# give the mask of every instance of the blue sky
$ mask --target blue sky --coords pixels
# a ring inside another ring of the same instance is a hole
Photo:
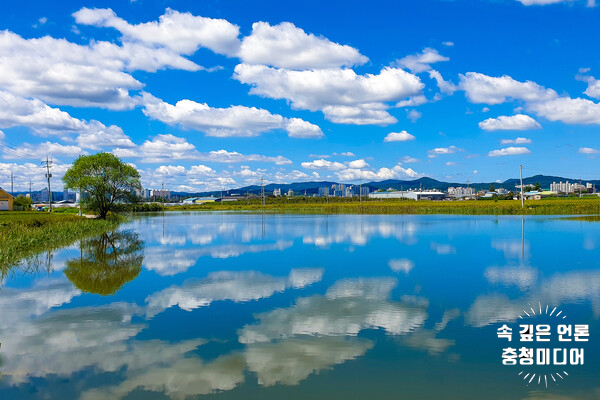
[[[267,182],[330,180],[349,182],[429,177],[449,181],[496,181],[518,176],[518,166],[523,163],[525,176],[540,173],[587,179],[599,178],[600,75],[599,8],[590,0],[444,0],[347,2],[288,1],[139,1],[131,2],[16,2],[1,5],[0,25],[0,186],[9,187],[11,170],[15,177],[15,190],[44,187],[44,174],[38,161],[48,156],[54,160],[55,187],[60,187],[59,179],[77,155],[109,150],[139,169],[145,188],[165,186],[173,190],[198,191],[232,188],[258,183],[263,176]]]

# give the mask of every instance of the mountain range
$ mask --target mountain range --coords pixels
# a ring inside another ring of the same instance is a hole
[[[423,190],[432,189],[447,191],[449,187],[466,187],[467,183],[444,182],[428,177],[423,177],[413,180],[388,180],[373,182],[366,182],[361,185],[367,187],[372,191],[391,188],[398,190],[409,190],[422,188]],[[282,183],[281,184],[271,183],[264,186],[265,194],[267,195],[272,194],[274,189],[281,189],[282,194],[286,193],[291,189],[296,194],[303,194],[312,195],[318,193],[318,188],[323,187],[329,187],[342,182],[326,181],[312,181],[308,182]],[[523,184],[534,184],[539,183],[542,188],[549,188],[551,183],[556,182],[579,182],[581,179],[576,179],[554,176],[538,175],[523,178]],[[517,178],[513,178],[500,182],[479,182],[469,183],[469,186],[479,190],[487,190],[493,184],[495,188],[503,188],[514,191],[520,180]],[[261,185],[252,185],[235,189],[231,189],[223,192],[224,195],[240,195],[253,194],[257,195],[261,193]],[[181,197],[192,196],[221,196],[221,191],[214,191],[210,192],[200,192],[196,193],[182,192],[172,192],[172,195]],[[591,183],[600,187],[600,180],[582,180],[582,184]],[[348,186],[352,184],[345,184]]]

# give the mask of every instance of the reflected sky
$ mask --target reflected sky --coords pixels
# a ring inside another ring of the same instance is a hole
[[[597,399],[600,393],[598,333],[600,312],[600,226],[597,222],[545,217],[342,215],[330,216],[233,214],[221,213],[176,213],[138,217],[117,231],[101,237],[89,239],[44,256],[45,267],[30,273],[16,269],[3,280],[0,296],[0,399],[176,399],[199,398],[239,399],[254,398],[398,398],[399,394],[412,399]],[[501,365],[502,344],[495,335],[499,325],[517,322],[524,306],[539,303],[562,307],[572,322],[589,324],[591,340],[586,346],[586,365],[572,371],[567,379],[546,389],[524,383],[513,369]]]

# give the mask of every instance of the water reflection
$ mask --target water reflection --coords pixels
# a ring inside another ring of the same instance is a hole
[[[117,292],[122,286],[136,278],[140,272],[144,257],[144,242],[140,240],[137,232],[130,231],[113,231],[94,238],[85,239],[80,242],[80,256],[67,261],[64,273],[67,277],[76,287],[84,292],[102,295],[111,295]]]
[[[414,399],[597,399],[597,344],[589,357],[590,368],[581,370],[563,385],[537,396],[499,363],[494,324],[515,321],[524,304],[572,305],[568,315],[590,324],[592,335],[600,326],[600,262],[593,250],[598,242],[597,225],[584,221],[541,218],[429,216],[299,216],[166,213],[164,217],[135,219],[125,230],[89,240],[54,253],[47,273],[5,279],[0,296],[0,399],[44,398],[87,399],[151,398],[150,391],[160,398],[182,399],[209,396],[213,398],[397,398],[398,393]]]

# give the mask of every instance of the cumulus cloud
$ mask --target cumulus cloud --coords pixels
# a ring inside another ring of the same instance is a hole
[[[484,130],[488,131],[511,130],[522,130],[541,129],[541,125],[528,115],[521,114],[517,114],[513,116],[500,116],[497,118],[489,118],[479,123],[479,127]]]
[[[323,159],[318,159],[313,161],[307,162],[302,162],[301,164],[303,168],[312,169],[322,169],[334,171],[339,170],[346,168],[345,164],[338,162],[334,162]]]
[[[471,72],[460,76],[460,88],[465,91],[468,99],[475,103],[498,104],[503,103],[509,99],[518,100],[525,102],[525,109],[551,121],[559,121],[569,124],[600,124],[600,104],[587,99],[579,98],[573,98],[566,96],[559,97],[556,91],[545,88],[532,81],[520,82],[508,76],[492,77],[478,73]]]
[[[347,164],[350,168],[359,169],[361,169],[369,167],[369,164],[363,159],[358,159],[353,161],[352,161]]]
[[[340,181],[348,181],[369,180],[376,181],[392,179],[415,178],[422,175],[410,168],[404,168],[399,164],[391,168],[383,167],[376,170],[352,168],[351,167],[335,172],[335,174]]]
[[[557,97],[557,93],[553,90],[545,88],[532,81],[520,82],[515,80],[509,76],[505,75],[501,77],[492,77],[479,73],[473,72],[469,72],[460,76],[460,89],[464,90],[468,99],[474,103],[483,103],[491,105],[504,103],[509,98],[526,101],[537,101],[550,100]]]
[[[401,161],[404,163],[412,163],[419,162],[420,160],[416,158],[409,156],[405,156],[401,158]]]
[[[77,142],[78,146],[84,148],[92,150],[98,150],[104,147],[132,147],[133,145],[129,137],[125,135],[120,127],[113,125],[108,127],[98,121],[93,120],[87,121],[78,119],[59,109],[51,107],[37,99],[30,99],[17,96],[5,91],[0,90],[0,128],[9,128],[19,126],[27,127],[35,134],[43,136],[55,135],[64,138],[68,138],[78,133]]]
[[[247,64],[260,64],[289,69],[316,69],[340,67],[349,67],[366,63],[368,58],[360,54],[358,50],[347,45],[341,45],[333,42],[323,37],[318,37],[313,34],[308,34],[300,28],[289,22],[284,22],[278,25],[272,26],[266,22],[257,22],[253,24],[251,34],[243,39],[240,50],[239,57]]]
[[[252,137],[271,130],[287,130],[290,137],[303,138],[318,138],[324,135],[318,126],[297,118],[288,119],[276,114],[272,114],[266,110],[253,107],[233,106],[226,108],[213,108],[204,103],[198,103],[187,99],[178,101],[175,105],[169,104],[145,92],[143,98],[144,107],[143,111],[146,116],[159,120],[170,125],[178,125],[186,129],[191,129],[205,132],[208,136],[223,137],[239,136]]]
[[[577,98],[561,97],[548,101],[529,104],[528,108],[539,115],[551,121],[561,121],[570,124],[600,124],[600,104],[587,99]]]
[[[160,47],[169,49],[176,53],[189,55],[194,53],[201,47],[207,48],[216,53],[228,55],[236,55],[239,48],[239,27],[223,19],[217,19],[195,16],[190,13],[182,13],[168,8],[164,15],[160,16],[158,22],[154,21],[133,25],[118,17],[112,9],[97,9],[83,8],[73,14],[78,24],[117,29],[123,35],[120,41],[127,42],[140,43],[149,47]]]
[[[600,154],[600,150],[588,147],[581,147],[578,151],[579,153],[584,154]]]
[[[528,144],[532,143],[532,140],[531,139],[520,137],[515,138],[517,139],[505,139],[501,140],[501,144]]]
[[[497,150],[490,151],[487,156],[494,157],[502,156],[519,155],[530,154],[531,152],[527,148],[523,147],[511,147],[513,146]]]
[[[270,162],[280,165],[291,164],[290,160],[284,157],[280,156],[273,157],[255,154],[245,155],[235,151],[219,150],[207,152],[198,152],[195,146],[183,138],[168,134],[155,136],[152,140],[147,140],[141,145],[131,148],[116,148],[112,152],[119,157],[126,158],[140,158],[147,163],[158,163],[173,160],[196,160],[223,163],[264,162]]]
[[[59,158],[63,156],[71,158],[84,154],[88,154],[83,149],[77,146],[69,145],[63,145],[59,143],[47,142],[36,144],[25,143],[15,148],[14,151],[5,151],[3,158],[6,159],[43,159],[47,156],[57,157]]]
[[[352,69],[328,69],[296,71],[287,69],[279,69],[261,65],[252,65],[243,63],[236,66],[234,78],[245,84],[253,85],[250,92],[264,97],[289,100],[293,108],[314,111],[322,111],[327,119],[337,123],[360,124],[375,124],[386,125],[397,121],[386,111],[388,107],[387,102],[398,101],[408,97],[418,95],[424,86],[418,77],[398,68],[384,68],[377,74],[357,75]]]
[[[425,48],[422,52],[414,55],[410,55],[403,58],[397,61],[398,65],[408,69],[414,73],[419,73],[427,71],[431,69],[431,64],[440,62],[449,61],[449,58],[444,56],[440,55],[438,51],[434,49],[430,48]]]
[[[415,137],[404,130],[405,131],[397,132],[392,132],[387,135],[384,139],[384,142],[395,142],[399,141],[401,142],[406,141],[410,141],[415,140]]]

